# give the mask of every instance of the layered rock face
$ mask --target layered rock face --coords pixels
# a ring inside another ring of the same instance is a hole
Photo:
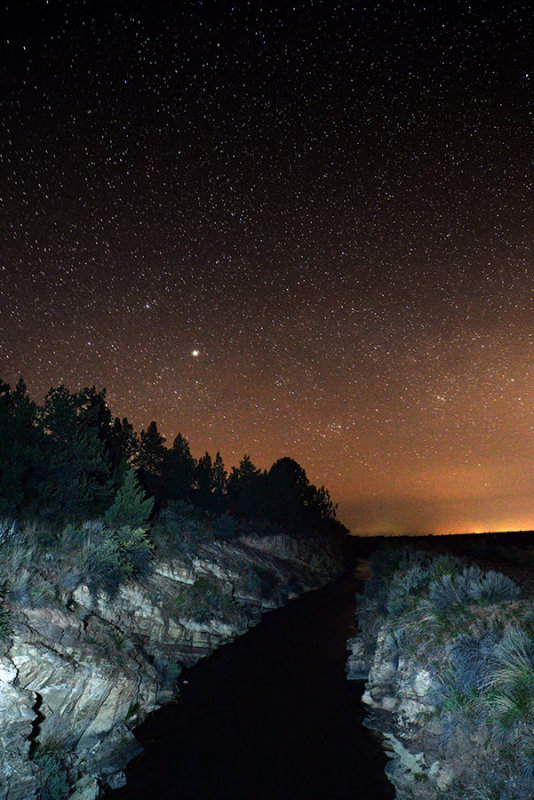
[[[418,553],[379,555],[364,595],[359,598],[359,635],[348,642],[347,678],[367,680],[363,700],[369,711],[365,724],[382,735],[385,750],[391,758],[385,770],[400,800],[530,800],[534,795],[534,649],[532,596],[508,577],[493,571],[485,572],[456,558]]]
[[[96,798],[103,783],[116,787],[124,782],[124,766],[139,750],[133,731],[145,716],[176,696],[178,676],[184,666],[190,666],[258,622],[263,611],[283,605],[289,598],[329,582],[344,569],[339,554],[323,552],[319,543],[286,541],[286,537],[257,537],[253,535],[230,541],[212,541],[201,545],[192,560],[186,561],[175,557],[157,561],[149,575],[141,582],[125,583],[113,599],[103,594],[94,595],[83,582],[71,590],[55,587],[60,601],[10,603],[10,631],[0,649],[0,800],[26,800],[41,797],[44,785],[49,797],[69,795],[77,800]]]
[[[415,659],[407,658],[401,654],[390,632],[385,627],[378,633],[375,653],[369,661],[365,658],[363,642],[357,638],[349,640],[349,655],[347,663],[347,678],[352,679],[367,679],[365,692],[361,700],[368,706],[369,713],[365,722],[368,727],[382,734],[384,748],[391,759],[386,767],[386,775],[395,788],[398,800],[439,798],[441,792],[449,789],[454,776],[453,769],[438,757],[440,733],[439,725],[433,719],[436,709],[430,698],[433,679],[429,670]]]

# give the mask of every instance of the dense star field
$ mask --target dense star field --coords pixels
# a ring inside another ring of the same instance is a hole
[[[260,468],[287,454],[299,461],[315,484],[326,484],[339,507],[338,518],[356,532],[455,531],[534,528],[534,251],[533,13],[529,3],[335,3],[311,0],[290,5],[216,2],[104,2],[76,0],[17,0],[1,8],[1,152],[0,377],[13,384],[21,374],[35,400],[62,381],[72,390],[88,385],[107,388],[111,410],[142,428],[155,418],[169,445],[179,431],[188,437],[195,456],[220,449],[228,468],[247,453]]]

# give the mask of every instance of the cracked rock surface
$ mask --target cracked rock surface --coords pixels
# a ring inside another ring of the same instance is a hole
[[[323,585],[341,573],[343,566],[338,554],[319,551],[306,541],[295,542],[282,536],[258,537],[251,535],[230,541],[214,541],[201,545],[192,563],[185,563],[176,558],[157,562],[144,582],[124,584],[112,600],[102,593],[95,596],[83,582],[67,594],[56,592],[61,601],[38,605],[10,602],[12,628],[0,651],[0,800],[30,800],[39,798],[45,770],[56,760],[69,777],[74,800],[94,800],[101,785],[120,786],[126,763],[140,751],[133,729],[150,713],[176,696],[178,676],[183,666],[191,666],[259,621],[263,611],[283,605],[290,597]],[[217,586],[228,605],[222,611],[197,618],[180,603],[185,589],[193,587],[202,579],[210,587]],[[258,569],[270,578],[268,588],[245,578]],[[38,759],[43,752],[49,760]]]

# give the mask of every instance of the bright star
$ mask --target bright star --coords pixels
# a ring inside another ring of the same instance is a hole
[[[191,351],[191,355],[194,357],[198,357],[200,355],[200,351],[196,349],[195,349]]]

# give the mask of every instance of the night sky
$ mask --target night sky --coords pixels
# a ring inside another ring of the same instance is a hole
[[[73,391],[89,384],[107,388],[111,411],[132,421],[138,431],[154,418],[170,445],[179,431],[188,437],[195,456],[220,449],[228,469],[246,453],[262,469],[284,454],[296,458],[316,485],[326,484],[339,507],[337,516],[355,532],[450,532],[534,528],[534,15],[530,3],[308,2],[127,2],[60,0],[7,0],[0,12],[1,59],[0,377],[12,383],[22,374],[35,401],[62,381]]]

